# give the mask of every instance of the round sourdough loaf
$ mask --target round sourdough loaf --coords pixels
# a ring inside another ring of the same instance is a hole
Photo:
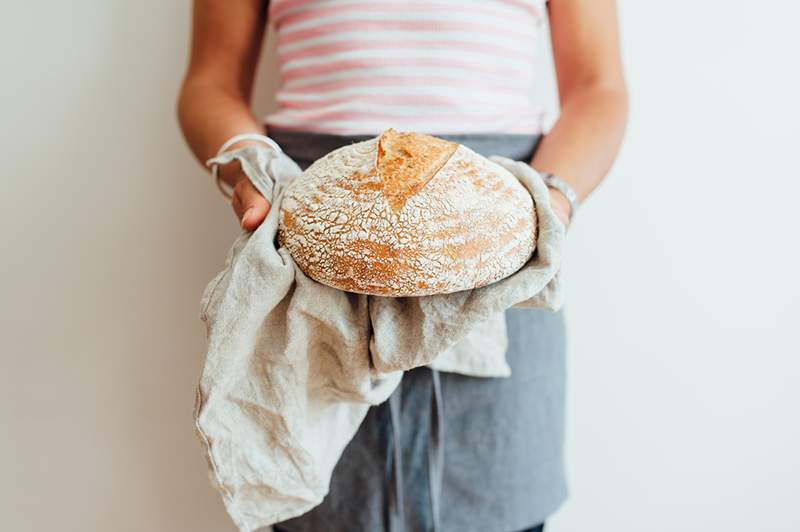
[[[510,172],[462,145],[423,134],[398,132],[390,128],[378,137],[337,149],[315,162],[286,189],[280,208],[278,240],[280,245],[287,248],[299,268],[310,278],[340,290],[380,296],[419,296],[452,292],[480,287],[509,276],[525,264],[533,252],[536,240],[536,217],[531,195]]]

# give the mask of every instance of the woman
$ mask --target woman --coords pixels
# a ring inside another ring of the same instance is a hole
[[[577,203],[583,201],[603,179],[619,149],[627,114],[627,95],[621,66],[615,0],[431,0],[427,1],[367,0],[195,0],[190,64],[179,96],[178,115],[186,140],[200,163],[213,156],[226,140],[240,133],[268,134],[303,168],[334,148],[375,136],[387,128],[428,133],[460,142],[486,156],[497,155],[528,161],[538,171],[560,177],[551,183],[551,204],[566,227]],[[560,506],[567,494],[562,457],[566,342],[563,313],[516,307],[506,312],[509,341],[507,358],[514,374],[509,378],[474,378],[420,367],[406,373],[392,400],[372,408],[335,468],[328,497],[314,510],[275,526],[277,531],[328,531],[435,530],[509,532],[542,529],[547,518]],[[251,90],[267,20],[276,27],[278,60],[282,82],[277,97],[279,108],[262,121],[250,111]],[[271,208],[235,162],[220,167],[219,177],[233,188],[232,206],[244,230],[255,230]],[[544,135],[541,103],[530,98],[542,76],[538,38],[548,18],[560,98],[560,117]],[[442,471],[432,471],[428,456],[435,434],[443,434],[444,462]],[[391,457],[403,464],[401,486],[387,482]],[[429,414],[432,402],[443,406],[443,419]],[[439,473],[442,482],[430,482]]]

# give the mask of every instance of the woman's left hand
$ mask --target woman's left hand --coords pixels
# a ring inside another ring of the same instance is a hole
[[[570,224],[569,215],[571,207],[569,202],[563,194],[557,190],[549,187],[550,197],[550,204],[559,219],[565,227],[565,229],[568,229]]]

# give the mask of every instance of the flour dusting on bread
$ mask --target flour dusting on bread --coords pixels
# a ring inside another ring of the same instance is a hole
[[[396,132],[390,129],[379,137],[337,149],[314,163],[288,187],[280,208],[279,243],[288,249],[300,269],[315,281],[347,291],[386,296],[419,296],[477,288],[506,277],[520,268],[533,254],[536,238],[536,217],[531,195],[508,171],[462,145],[422,134]]]

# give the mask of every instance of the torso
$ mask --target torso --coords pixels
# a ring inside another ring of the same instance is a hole
[[[266,127],[343,135],[376,134],[389,127],[434,134],[493,133],[541,133],[544,106],[533,98],[534,88],[541,76],[538,60],[546,13],[545,0],[435,0],[423,1],[372,0],[272,0],[268,15],[277,32],[277,51],[281,85],[277,93],[278,109],[265,117]]]

